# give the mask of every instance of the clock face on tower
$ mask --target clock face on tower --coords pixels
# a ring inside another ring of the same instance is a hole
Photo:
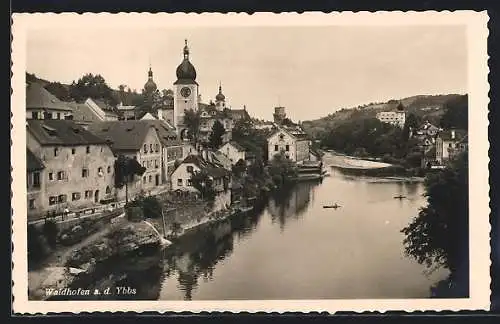
[[[187,87],[183,87],[180,91],[180,94],[184,97],[186,98],[190,96],[191,92],[191,89]]]

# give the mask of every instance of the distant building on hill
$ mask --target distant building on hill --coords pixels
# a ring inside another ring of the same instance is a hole
[[[406,120],[406,113],[403,105],[400,103],[397,107],[396,111],[385,111],[377,113],[376,118],[380,120],[381,122],[386,123],[402,128],[404,127]]]
[[[274,108],[275,111],[273,115],[274,122],[277,124],[281,124],[286,117],[286,114],[285,107],[283,107],[279,106]]]

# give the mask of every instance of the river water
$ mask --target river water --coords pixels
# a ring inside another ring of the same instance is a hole
[[[179,243],[163,251],[161,255],[139,256],[124,263],[114,262],[97,282],[103,287],[107,285],[132,287],[138,291],[134,296],[119,296],[114,298],[176,300],[269,299],[298,299],[425,298],[430,296],[430,287],[449,273],[440,269],[430,274],[425,274],[425,267],[405,256],[402,243],[404,236],[400,231],[417,215],[419,207],[425,204],[423,184],[394,182],[381,179],[345,176],[340,170],[330,168],[330,176],[319,182],[305,182],[272,197],[255,210],[215,225],[206,226],[182,238]],[[342,206],[337,209],[326,209],[322,206],[336,203]],[[405,195],[407,199],[393,199],[398,194]]]

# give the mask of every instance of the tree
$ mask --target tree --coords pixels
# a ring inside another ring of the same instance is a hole
[[[411,113],[407,116],[403,130],[403,140],[407,142],[410,136],[410,132],[411,130],[415,130],[419,126],[421,122],[418,117],[415,114]]]
[[[195,172],[191,175],[191,179],[193,187],[198,190],[203,198],[211,202],[215,199],[216,193],[213,187],[213,182],[212,178],[208,176],[206,172],[202,170],[202,171]]]
[[[52,83],[48,83],[45,87],[46,90],[58,98],[59,100],[64,101],[71,101],[72,99],[70,93],[67,86],[65,86],[58,82],[50,82]]]
[[[188,134],[189,138],[193,140],[195,144],[195,147],[198,142],[199,134],[201,119],[201,115],[199,111],[194,111],[193,109],[185,110],[184,119],[183,121],[186,126],[188,130]]]
[[[98,99],[102,100],[108,104],[112,106],[116,105],[118,103],[116,99],[113,95],[112,90],[106,83],[105,79],[99,74],[93,75],[92,73],[88,73],[83,76],[76,82],[73,81],[69,88],[69,91],[72,98],[80,102],[86,100],[87,98]]]
[[[242,175],[247,169],[247,167],[246,163],[243,159],[239,159],[232,167],[232,174],[238,177]]]
[[[287,183],[291,182],[291,180],[297,176],[298,172],[295,163],[289,159],[285,157],[284,153],[279,153],[274,156],[269,165],[269,173],[273,180],[276,185],[281,186],[285,185]]]
[[[135,159],[127,157],[123,155],[119,155],[114,164],[115,174],[115,188],[121,188],[125,185],[126,193],[126,203],[128,203],[128,183],[133,181],[134,176],[137,175],[142,176],[146,170],[146,168],[139,164],[139,162]]]
[[[448,165],[442,172],[427,174],[425,182],[426,194],[428,205],[421,208],[417,217],[406,227],[402,231],[405,235],[404,243],[406,254],[415,258],[419,263],[424,264],[428,267],[437,266],[442,266],[450,270],[450,282],[454,283],[461,287],[461,294],[468,287],[469,245],[468,225],[469,221],[468,164],[468,153],[464,152]]]
[[[212,126],[212,130],[209,137],[209,147],[215,150],[216,150],[221,146],[223,141],[222,137],[225,133],[226,132],[224,127],[220,121],[216,120]]]
[[[450,99],[444,104],[445,113],[443,115],[440,122],[440,126],[445,129],[455,128],[468,130],[468,95],[463,95],[458,97]]]

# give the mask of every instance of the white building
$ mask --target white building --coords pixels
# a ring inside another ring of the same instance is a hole
[[[387,112],[381,112],[377,113],[376,118],[380,120],[381,122],[390,124],[398,127],[403,128],[405,124],[405,119],[406,115],[405,111],[389,111]]]
[[[449,160],[453,158],[458,154],[462,152],[467,149],[467,134],[465,130],[452,130],[454,129],[440,132],[436,139],[436,161],[440,164],[442,164]]]
[[[71,106],[66,103],[61,101],[44,88],[41,84],[34,82],[26,84],[26,119],[52,119],[61,120],[68,119],[72,112]]]
[[[234,141],[233,141],[225,143],[223,146],[220,147],[218,151],[225,155],[230,161],[232,165],[234,165],[240,160],[246,161],[245,160],[245,148],[238,143]]]
[[[194,173],[201,172],[206,173],[212,182],[212,185],[216,192],[216,195],[213,208],[214,211],[225,209],[231,204],[231,175],[229,171],[204,159],[199,155],[190,155],[184,159],[172,174],[171,178],[173,191],[187,192],[199,194],[199,191],[193,186],[192,177]]]
[[[272,160],[275,155],[282,153],[286,156],[285,157],[295,162],[300,163],[304,161],[309,159],[309,145],[310,143],[305,134],[299,133],[295,135],[288,131],[283,128],[278,128],[274,133],[269,136],[267,140],[268,144],[268,159]]]

